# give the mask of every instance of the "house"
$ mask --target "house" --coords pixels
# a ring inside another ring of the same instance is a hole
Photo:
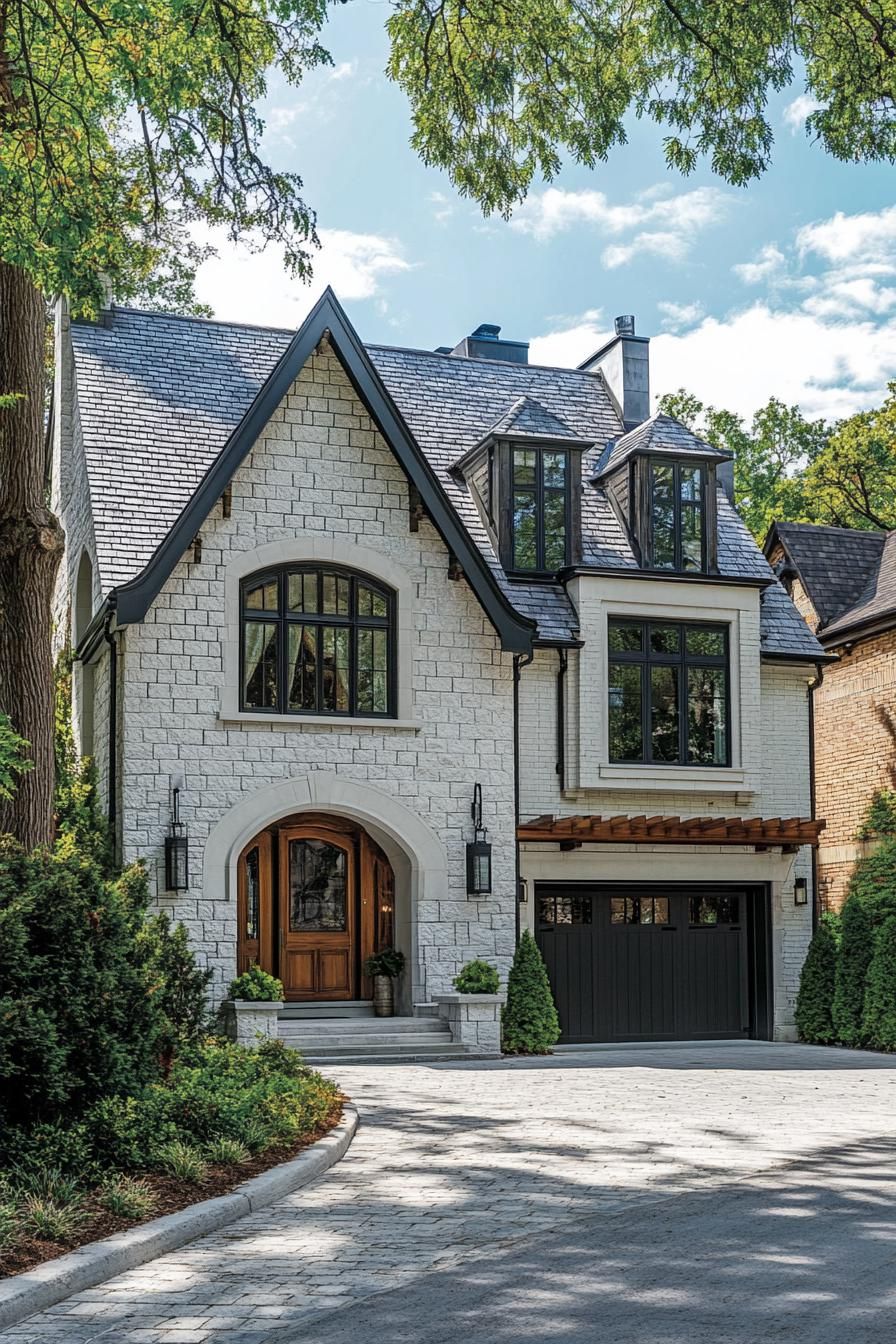
[[[815,804],[827,824],[817,852],[819,898],[826,909],[839,910],[845,897],[853,865],[867,850],[858,834],[873,796],[877,790],[896,788],[896,534],[808,524],[775,523],[765,541],[765,553],[796,606],[829,656],[813,688]]]
[[[811,851],[821,826],[810,813],[808,688],[823,652],[732,507],[732,462],[668,416],[649,416],[648,342],[623,318],[613,339],[577,370],[530,366],[526,348],[486,323],[455,347],[429,351],[363,344],[329,290],[296,333],[114,308],[94,324],[58,319],[54,426],[54,498],[69,540],[56,606],[60,631],[69,617],[77,661],[75,704],[80,747],[94,757],[122,858],[148,862],[158,905],[185,923],[221,994],[235,972],[255,961],[282,977],[291,1012],[364,1012],[372,987],[361,971],[367,954],[393,943],[407,955],[398,1011],[425,1016],[464,961],[482,956],[507,971],[520,927],[532,928],[545,955],[567,1040],[790,1036],[798,977],[811,929]]]

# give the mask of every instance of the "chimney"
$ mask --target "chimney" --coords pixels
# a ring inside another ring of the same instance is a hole
[[[450,351],[443,347],[438,347],[438,352],[451,354],[457,357],[484,358],[523,364],[528,364],[528,342],[523,342],[500,339],[500,326],[483,322],[470,335],[462,339],[460,343]]]
[[[633,315],[620,315],[615,320],[615,336],[579,366],[582,371],[601,372],[627,429],[632,428],[650,417],[649,375],[649,337],[635,335],[635,319]]]

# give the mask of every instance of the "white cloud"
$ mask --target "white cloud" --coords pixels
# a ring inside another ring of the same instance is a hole
[[[454,214],[454,202],[445,194],[435,189],[429,194],[428,199],[433,208],[433,218],[439,223],[443,223]]]
[[[784,253],[773,243],[763,246],[752,261],[735,265],[731,269],[745,284],[756,284],[769,279],[784,267],[786,259]]]
[[[804,129],[806,120],[812,113],[824,105],[809,94],[800,94],[783,109],[783,118],[786,124],[791,130],[793,134],[797,134]]]
[[[797,232],[796,245],[801,254],[815,254],[834,264],[854,263],[860,260],[863,264],[896,261],[896,204],[877,212],[868,212],[849,215],[839,211],[829,219],[804,226]]]
[[[896,206],[876,212],[841,213],[799,229],[792,246],[764,245],[752,260],[733,268],[746,283],[767,283],[772,291],[748,304],[706,317],[695,304],[665,301],[657,305],[665,328],[651,343],[651,385],[654,398],[683,386],[707,402],[749,416],[772,396],[802,407],[806,414],[834,419],[881,403],[889,380],[896,379]],[[532,341],[533,359],[565,365],[576,365],[607,339],[600,312],[555,321],[547,333]]]
[[[651,385],[654,398],[683,386],[705,401],[748,416],[773,395],[790,404],[799,404],[807,415],[837,418],[880,403],[888,380],[896,377],[896,319],[880,324],[868,320],[845,323],[799,309],[786,311],[760,301],[723,318],[707,317],[697,328],[679,335],[663,334],[651,341]]]
[[[609,339],[613,332],[605,327],[601,309],[592,309],[575,316],[556,319],[552,330],[545,334],[530,338],[529,358],[531,363],[563,367],[575,367]]]
[[[669,330],[678,330],[695,325],[704,315],[703,305],[699,302],[687,303],[679,303],[668,301],[657,302],[657,307],[662,315],[664,327]]]
[[[699,231],[721,221],[728,210],[729,196],[715,187],[702,187],[673,196],[659,188],[647,191],[628,204],[612,204],[603,192],[592,190],[568,191],[550,186],[544,192],[528,197],[511,222],[511,227],[543,241],[574,227],[589,226],[608,236],[625,240],[607,247],[602,254],[603,265],[614,269],[643,252],[680,261],[692,249]]]
[[[358,65],[357,61],[346,61],[337,64],[328,70],[327,74],[330,81],[341,81],[351,77],[356,73]]]
[[[210,305],[216,316],[230,320],[285,327],[297,327],[327,284],[332,286],[340,300],[350,301],[380,297],[384,280],[413,268],[406,258],[401,242],[393,238],[345,230],[320,230],[321,249],[311,254],[314,275],[310,285],[289,277],[284,268],[281,249],[271,246],[259,252],[212,237],[219,254],[201,265],[196,282],[197,298]]]

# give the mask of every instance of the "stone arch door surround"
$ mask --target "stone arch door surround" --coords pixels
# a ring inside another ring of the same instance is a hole
[[[382,787],[349,779],[332,771],[315,771],[297,778],[290,778],[255,791],[228,810],[212,831],[205,847],[203,867],[203,893],[209,900],[220,901],[223,896],[231,915],[235,916],[238,886],[238,862],[245,847],[261,830],[295,814],[328,812],[358,822],[387,855],[395,876],[395,944],[405,953],[407,968],[399,987],[399,1012],[411,1012],[414,1004],[427,1000],[424,970],[418,958],[417,913],[422,903],[445,899],[448,893],[447,860],[442,842],[425,821]],[[236,939],[233,943],[233,971],[236,971]],[[235,917],[227,922],[235,929]]]

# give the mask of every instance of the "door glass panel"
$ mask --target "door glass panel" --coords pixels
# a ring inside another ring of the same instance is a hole
[[[690,898],[690,924],[702,926],[714,926],[718,924],[739,924],[739,896],[729,896],[697,895]]]
[[[247,941],[257,941],[259,937],[260,885],[260,856],[259,849],[256,845],[245,858],[246,876],[246,922],[244,935]]]
[[[538,900],[538,920],[540,925],[552,925],[555,921],[554,898],[541,896]]]
[[[246,621],[244,625],[243,703],[246,708],[256,708],[273,709],[277,704],[278,625],[270,622]]]
[[[346,854],[341,848],[318,839],[291,840],[289,848],[289,927],[291,932],[346,932],[347,924]]]
[[[611,923],[647,926],[652,925],[667,925],[669,921],[669,898],[639,895],[623,897],[611,898]]]
[[[565,896],[556,898],[556,923],[567,925],[590,925],[592,921],[592,899],[588,897]]]

